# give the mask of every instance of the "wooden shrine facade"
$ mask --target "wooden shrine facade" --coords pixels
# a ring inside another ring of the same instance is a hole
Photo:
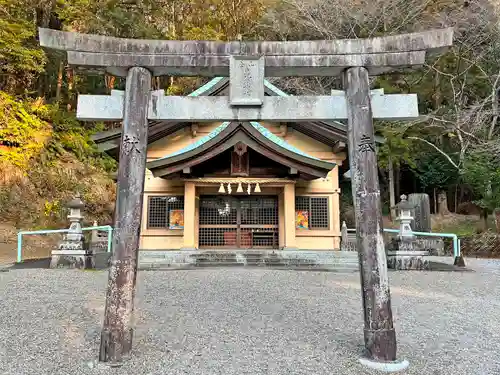
[[[148,251],[192,250],[197,249],[305,249],[326,250],[339,249],[340,233],[338,167],[346,157],[344,152],[335,152],[331,147],[297,131],[289,130],[283,135],[283,125],[270,123],[242,122],[199,124],[195,136],[188,127],[149,145],[142,220],[140,249]]]

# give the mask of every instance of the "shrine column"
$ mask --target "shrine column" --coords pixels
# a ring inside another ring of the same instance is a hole
[[[196,235],[195,231],[196,209],[196,187],[194,182],[185,181],[184,202],[184,224],[183,245],[182,250],[195,250],[195,239]]]
[[[283,189],[284,211],[284,232],[285,236],[284,241],[284,250],[296,250],[297,248],[296,244],[295,209],[295,184],[285,184]]]
[[[279,248],[282,249],[286,247],[285,242],[285,213],[284,215],[285,206],[284,193],[285,192],[281,191],[278,196],[279,212],[279,224],[278,222],[279,228]]]
[[[330,229],[337,235],[333,239],[333,249],[340,249],[340,238],[338,237],[340,234],[340,199],[339,176],[338,164],[331,172],[330,175],[332,182],[333,193],[331,197],[330,207],[331,217],[331,225]]]
[[[199,223],[200,203],[200,198],[199,189],[197,192],[195,189],[195,214],[194,218],[195,218],[194,226],[195,230],[194,233],[195,249],[199,249]]]

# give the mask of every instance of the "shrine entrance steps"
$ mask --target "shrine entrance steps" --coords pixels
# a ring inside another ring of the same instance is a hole
[[[207,267],[249,267],[304,270],[323,270],[339,272],[357,272],[359,269],[357,252],[330,251],[320,250],[251,250],[233,249],[212,250],[155,251],[139,251],[139,269],[148,270],[189,269]]]

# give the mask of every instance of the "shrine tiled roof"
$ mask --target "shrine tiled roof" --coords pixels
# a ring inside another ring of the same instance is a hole
[[[279,146],[288,150],[292,152],[312,159],[321,160],[303,152],[297,148],[287,142],[282,138],[277,136],[270,131],[259,123],[257,122],[250,122],[251,125],[256,129],[263,135],[271,141]]]
[[[287,142],[282,138],[277,136],[270,131],[259,123],[257,122],[250,122],[251,125],[257,130],[266,138],[271,141],[275,144],[289,151],[302,156],[315,160],[321,160],[317,158],[307,154],[303,152],[297,148]],[[175,152],[158,159],[156,160],[162,160],[186,153],[195,149],[201,146],[219,135],[231,122],[224,122],[216,128],[209,134],[199,139],[195,142]]]
[[[279,146],[297,154],[313,159],[320,160],[301,151],[287,142],[283,139],[275,135],[259,123],[257,122],[250,122],[252,126],[260,132],[264,136]],[[160,159],[165,159],[185,153],[197,148],[215,137],[227,127],[231,122],[224,122],[209,134],[201,138],[195,142],[179,150]],[[199,96],[206,92],[223,80],[224,80],[224,77],[216,77],[207,82],[207,83],[191,93],[187,96]],[[279,96],[290,96],[272,84],[268,80],[264,80],[264,86]]]
[[[195,142],[177,151],[156,160],[161,160],[170,158],[174,156],[180,155],[193,150],[201,146],[219,135],[230,123],[229,120],[228,122],[224,122],[206,136],[202,137]]]
[[[332,121],[332,122],[316,123],[312,122],[307,124],[297,123],[289,125],[294,129],[316,140],[332,147],[336,147],[345,137],[346,132],[345,125]],[[119,148],[121,136],[121,128],[117,128],[97,133],[92,135],[92,139],[98,146],[99,150],[107,153],[117,159],[119,158]],[[148,144],[153,143],[176,132],[186,126],[184,123],[179,123],[164,121],[157,121],[149,120]],[[218,96],[227,90],[229,86],[229,77],[219,77],[213,78],[199,88],[187,95],[189,97],[212,96]],[[279,96],[284,97],[293,95],[284,92],[265,78],[264,83],[266,96]],[[282,140],[278,137],[272,137],[277,144],[281,144]],[[196,148],[203,139],[191,145]],[[289,149],[287,142],[283,147]],[[295,149],[299,154],[302,155],[300,151]]]

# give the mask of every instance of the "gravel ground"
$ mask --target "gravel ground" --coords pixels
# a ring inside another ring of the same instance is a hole
[[[89,363],[97,357],[107,275],[105,271],[37,270],[11,270],[0,275],[0,374],[18,375],[31,374],[209,374],[336,374],[343,375],[376,373],[358,365],[357,359],[363,344],[362,315],[358,274],[349,274],[232,268],[186,271],[147,271],[139,273],[136,309],[137,323],[133,356],[123,367],[115,369],[90,368]],[[498,318],[500,307],[500,261],[469,260],[467,264],[477,272],[390,272],[393,308],[400,356],[411,361],[406,374],[430,375],[441,374],[500,374],[500,322]]]

